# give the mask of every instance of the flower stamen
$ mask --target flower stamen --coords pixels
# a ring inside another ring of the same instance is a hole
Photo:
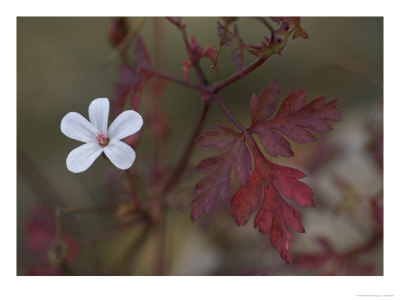
[[[109,142],[109,138],[101,131],[102,132],[98,132],[97,135],[96,139],[100,146],[105,147]]]

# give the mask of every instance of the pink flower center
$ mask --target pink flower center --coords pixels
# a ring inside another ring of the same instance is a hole
[[[97,135],[96,139],[100,146],[105,147],[109,142],[109,138],[101,131],[102,132],[98,132]]]

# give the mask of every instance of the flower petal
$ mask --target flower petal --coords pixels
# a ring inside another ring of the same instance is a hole
[[[125,143],[118,140],[111,140],[108,145],[104,148],[104,152],[111,162],[118,168],[123,170],[127,169],[131,167],[136,157],[136,153],[135,152],[130,146]]]
[[[74,173],[79,173],[84,171],[88,169],[93,163],[99,155],[103,152],[103,148],[96,142],[92,142],[83,145],[71,151],[68,156],[66,161],[66,165],[68,170]]]
[[[108,135],[110,139],[114,139],[119,140],[135,133],[140,130],[143,124],[143,120],[140,114],[133,110],[129,110],[123,112],[113,121],[108,130]]]
[[[106,136],[107,134],[108,121],[109,111],[109,100],[106,98],[97,98],[92,101],[89,106],[89,119],[92,124],[97,128],[99,132],[102,131]]]
[[[61,130],[63,134],[72,139],[84,142],[94,142],[97,135],[97,129],[86,119],[78,113],[74,112],[70,112],[64,116],[61,122]]]

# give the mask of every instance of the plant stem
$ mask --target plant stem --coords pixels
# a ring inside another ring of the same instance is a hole
[[[179,29],[181,29],[181,23],[177,20],[171,17],[167,17],[165,18]]]
[[[186,166],[191,155],[194,147],[196,138],[199,134],[202,128],[206,118],[211,103],[207,100],[204,104],[202,112],[197,124],[192,134],[184,152],[178,164],[169,180],[166,184],[163,190],[163,194],[169,191],[177,185],[182,177],[182,173],[186,167]]]
[[[211,97],[215,100],[221,109],[232,123],[241,131],[246,131],[246,127],[245,129],[236,118],[231,114],[229,110],[224,104],[222,101],[223,100],[216,95],[217,94],[213,94]]]
[[[216,93],[227,86],[238,80],[242,78],[256,69],[262,65],[269,57],[270,56],[264,56],[259,58],[255,61],[243,69],[243,70],[232,75],[226,79],[222,81],[218,82],[211,87],[211,91],[212,93]]]
[[[155,76],[168,81],[174,82],[187,87],[200,91],[202,90],[202,86],[174,77],[164,74],[154,70],[149,70],[149,72]]]
[[[210,101],[205,101],[201,115],[195,128],[192,134],[185,150],[178,164],[169,180],[164,187],[163,192],[164,193],[168,192],[178,184],[182,176],[182,174],[185,169],[193,150],[195,143],[195,139],[199,134],[202,128],[209,110],[210,105]],[[208,84],[208,82],[196,60],[194,58],[191,47],[190,47],[185,27],[179,20],[179,28],[181,31],[182,35],[189,57],[193,63],[193,66],[197,76],[198,81],[201,85],[198,89],[200,92],[205,91]]]
[[[198,64],[198,60],[196,59],[192,50],[190,46],[189,41],[186,30],[185,25],[183,25],[180,21],[180,31],[181,31],[185,46],[187,50],[190,60],[193,64],[194,70],[196,75],[199,82],[204,85],[208,85],[208,81],[200,68]]]

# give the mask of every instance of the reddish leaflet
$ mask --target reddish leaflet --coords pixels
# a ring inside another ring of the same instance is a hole
[[[235,24],[234,28],[233,33],[230,31],[219,22],[217,22],[218,26],[217,29],[218,35],[222,42],[221,45],[226,46],[231,46],[235,49],[232,51],[231,58],[237,71],[242,71],[244,67],[244,47],[250,47],[244,44],[239,34],[238,26]]]
[[[215,56],[216,50],[213,46],[209,45],[203,48],[199,45],[195,38],[195,37],[192,36],[190,44],[190,48],[193,55],[191,56],[189,60],[185,60],[181,61],[183,76],[185,80],[187,80],[189,75],[190,68],[195,67],[193,66],[197,65],[201,58],[206,57],[208,57],[213,63],[215,60]],[[218,68],[217,66],[214,70],[217,75],[218,72]]]
[[[191,217],[193,221],[197,220],[203,212],[210,213],[212,207],[218,195],[225,201],[229,199],[230,195],[230,176],[233,165],[235,168],[235,173],[239,182],[244,185],[247,183],[251,169],[251,159],[250,154],[246,146],[243,135],[238,133],[231,129],[220,125],[217,125],[215,130],[206,131],[203,135],[198,138],[198,142],[205,147],[214,147],[218,149],[229,148],[224,153],[216,157],[210,157],[201,161],[197,167],[198,171],[204,173],[212,173],[199,181],[195,188],[195,197],[191,204],[192,208]]]

